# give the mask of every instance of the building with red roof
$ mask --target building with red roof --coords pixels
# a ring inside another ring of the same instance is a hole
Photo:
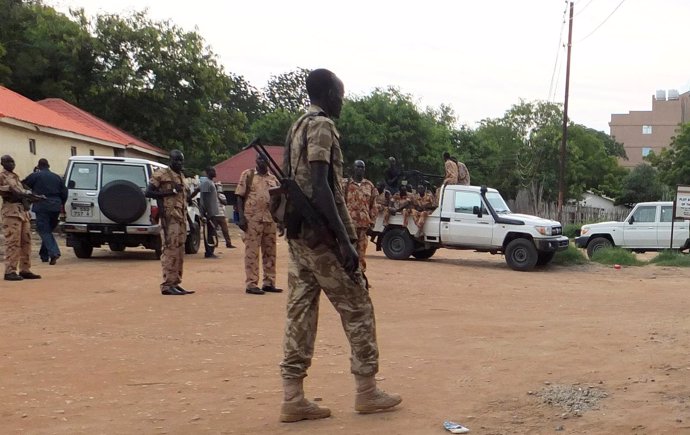
[[[134,157],[155,160],[165,159],[169,155],[166,151],[129,134],[93,115],[60,99],[48,99],[35,102],[7,88],[0,86],[0,144],[3,154],[11,154],[17,163],[16,173],[22,178],[31,172],[40,158],[47,158],[54,172],[62,173],[70,156],[79,155]]]
[[[245,149],[232,157],[214,166],[216,170],[216,181],[221,183],[224,191],[228,192],[233,191],[239,182],[241,173],[246,169],[255,168],[256,164],[256,159],[257,153],[252,149]],[[284,147],[282,146],[265,146],[267,152],[282,169]]]

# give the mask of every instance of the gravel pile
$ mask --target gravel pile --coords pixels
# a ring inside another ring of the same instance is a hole
[[[597,407],[599,401],[609,396],[605,391],[592,386],[584,387],[577,385],[563,385],[555,384],[546,387],[536,394],[545,403],[555,407],[559,407],[563,409],[568,413],[575,415],[580,415],[586,411]]]

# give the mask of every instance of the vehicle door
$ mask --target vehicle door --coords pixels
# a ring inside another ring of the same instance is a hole
[[[444,202],[449,206],[442,212],[441,233],[441,239],[444,244],[451,245],[482,246],[491,246],[494,219],[488,212],[479,192],[467,191],[460,190],[453,193],[452,198]],[[475,213],[481,209],[481,216]]]
[[[68,199],[65,205],[65,216],[66,222],[75,223],[97,223],[101,221],[101,217],[98,205],[99,163],[92,161],[85,162],[73,161],[67,177]]]
[[[673,206],[669,205],[670,206],[661,206],[661,212],[657,232],[658,246],[664,248],[670,248],[671,228],[673,217]],[[684,244],[690,231],[688,221],[681,219],[677,219],[673,224],[673,248],[681,248]]]
[[[657,238],[657,219],[658,205],[650,205],[648,206],[639,206],[628,220],[624,226],[624,242],[626,247],[631,248],[652,248],[656,247],[658,243]]]

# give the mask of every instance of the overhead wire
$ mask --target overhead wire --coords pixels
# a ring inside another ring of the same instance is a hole
[[[560,31],[558,46],[556,57],[553,68],[552,75],[549,88],[548,99],[551,101],[555,96],[556,86],[554,86],[554,79],[557,83],[556,72],[558,68],[560,56],[562,49],[563,37],[563,33],[566,22],[566,16],[568,8],[568,1],[566,1],[562,19],[562,25]]]
[[[578,12],[573,16],[576,17],[582,13],[584,12],[584,10],[595,0],[590,0],[581,8],[579,8]]]
[[[578,44],[582,42],[591,36],[600,28],[607,22],[626,0],[622,0],[605,19],[587,35],[575,43]]]

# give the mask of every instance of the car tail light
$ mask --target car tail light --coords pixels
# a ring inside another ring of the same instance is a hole
[[[158,217],[159,209],[157,205],[151,205],[151,222],[154,223],[158,221]]]

